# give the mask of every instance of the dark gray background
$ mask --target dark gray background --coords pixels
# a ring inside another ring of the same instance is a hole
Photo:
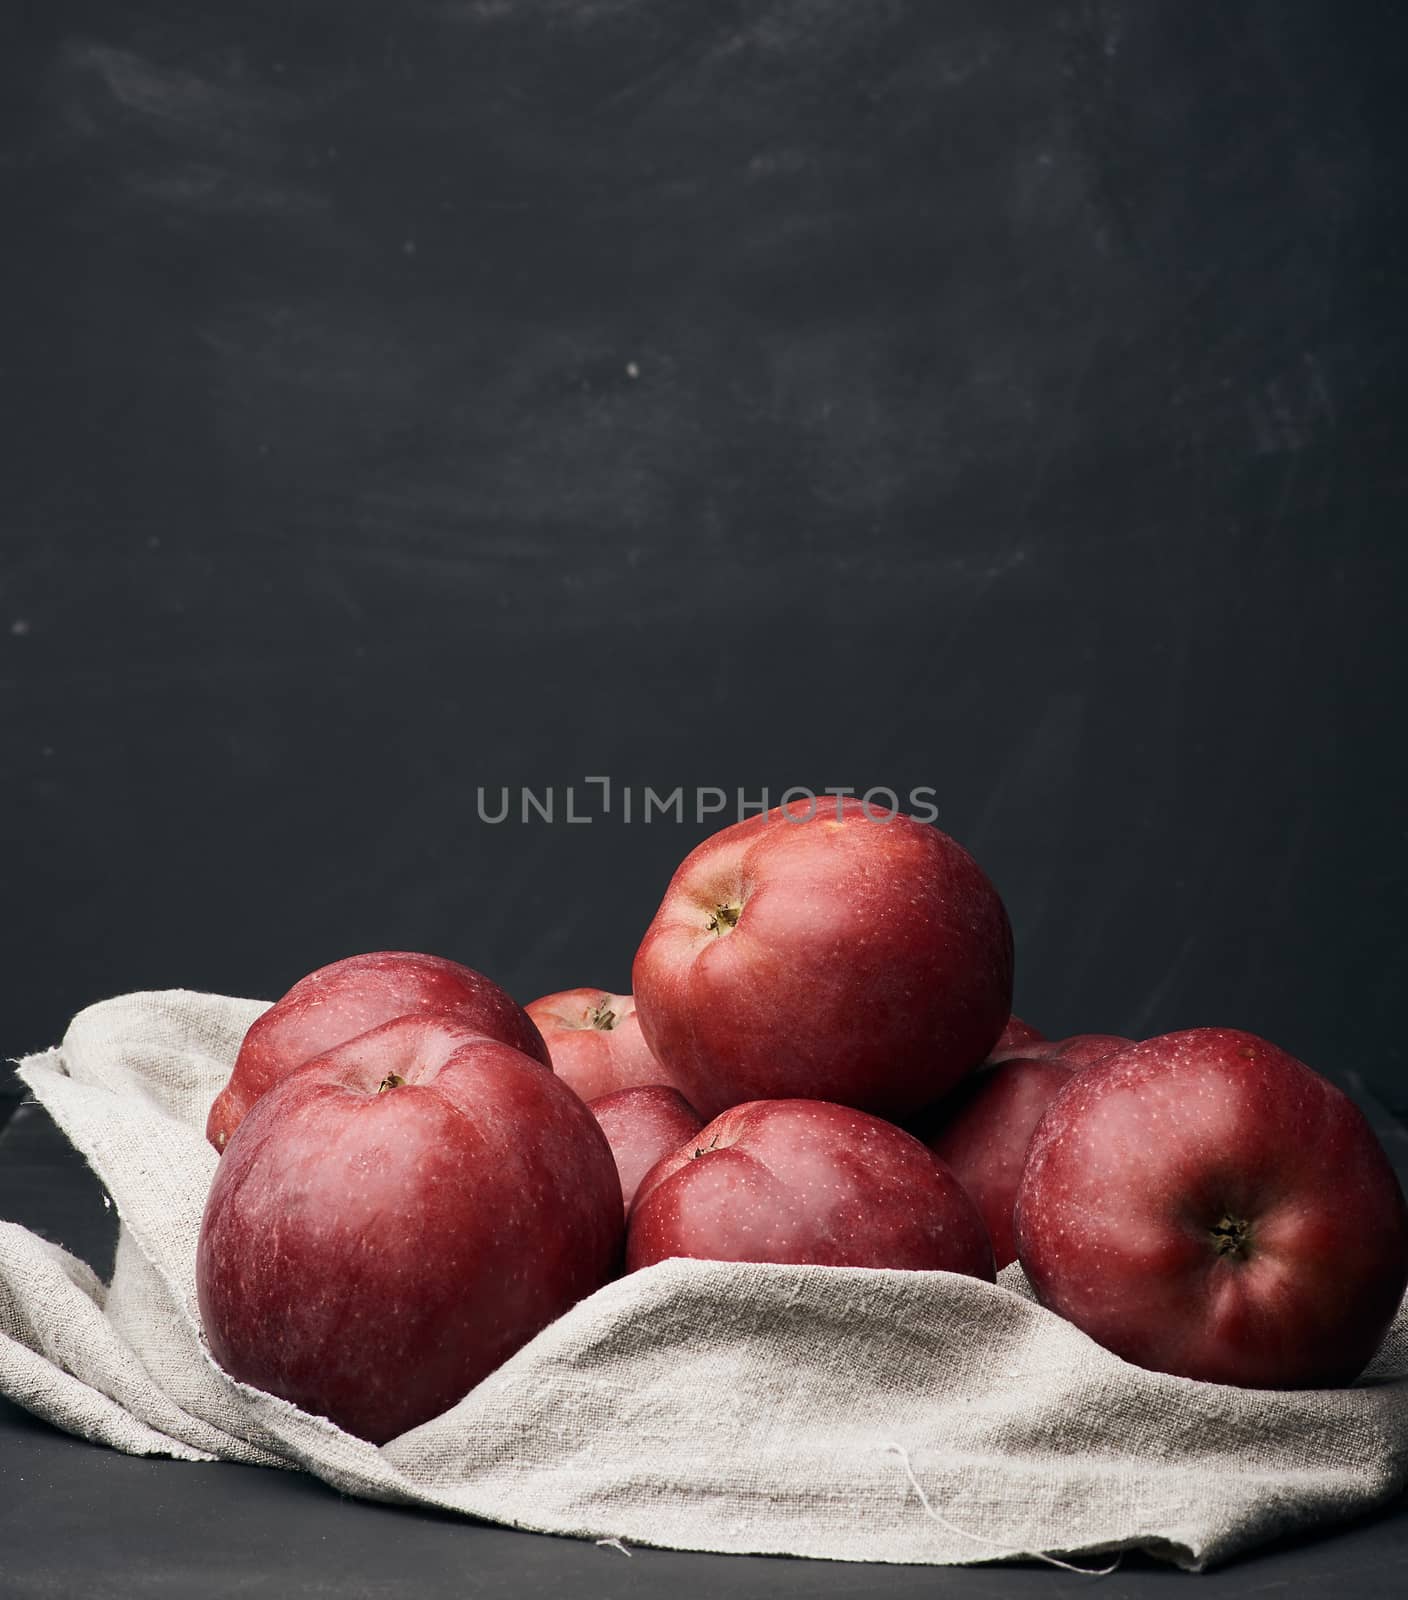
[[[651,784],[933,786],[944,826],[977,853],[1006,896],[1018,938],[1018,1009],[1052,1033],[1244,1025],[1408,1105],[1399,999],[1406,973],[1403,682],[1404,19],[1391,5],[757,0],[479,0],[51,4],[12,9],[3,25],[0,674],[5,820],[3,1053],[51,1044],[75,1008],[122,989],[179,985],[274,996],[315,964],[369,947],[429,948],[478,965],[523,997],[572,984],[620,985],[670,869],[710,824],[488,826],[476,820],[475,785]]]

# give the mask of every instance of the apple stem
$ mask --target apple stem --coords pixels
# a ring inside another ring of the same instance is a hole
[[[383,1078],[378,1087],[378,1093],[382,1093],[405,1084],[407,1080],[398,1074],[390,1073]]]
[[[708,930],[721,936],[735,927],[741,915],[742,905],[724,904],[716,907],[708,922]]]
[[[1249,1254],[1250,1226],[1244,1221],[1225,1215],[1210,1231],[1217,1254],[1243,1259]]]

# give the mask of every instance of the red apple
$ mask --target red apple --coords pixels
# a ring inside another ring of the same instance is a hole
[[[1032,1044],[1045,1042],[1045,1036],[1014,1015],[1009,1017],[999,1037],[986,1058],[990,1063],[1027,1055],[1026,1047]]]
[[[951,1271],[993,1280],[993,1253],[979,1214],[954,1175],[923,1144],[890,1123],[851,1108],[816,1101],[795,1099],[752,1102],[726,1111],[647,1173],[637,1192],[628,1228],[627,1265],[630,1271],[676,1256],[726,1260]]]
[[[596,989],[575,989],[545,996],[529,1003],[525,1010],[538,1028],[550,1053],[553,1070],[585,1101],[589,1102],[623,1089],[669,1082],[667,1071],[651,1053],[643,1038],[633,997]]]
[[[938,1129],[926,1136],[926,1145],[948,1165],[977,1206],[991,1238],[996,1266],[1000,1270],[1017,1258],[1013,1230],[1013,1209],[1029,1141],[1045,1110],[1078,1068],[1058,1058],[1046,1060],[1007,1059],[967,1079],[938,1112]]]
[[[904,1115],[936,1099],[983,1060],[1009,1018],[1013,938],[997,891],[971,857],[947,835],[907,817],[848,800],[838,806],[799,802],[726,828],[696,848],[677,870],[635,958],[633,984],[645,1039],[678,1088],[707,1117],[747,1100],[801,1097],[837,1102],[890,1116]]]
[[[619,1182],[607,1140],[583,1103],[542,1064],[457,1022],[405,1016],[366,1032],[298,1068],[259,1100],[233,1136],[217,1169],[203,1217],[197,1253],[197,1298],[212,1354],[231,1376],[329,1418],[346,1430],[379,1444],[443,1412],[550,1322],[605,1282],[618,1263],[623,1231]]]
[[[703,1127],[703,1120],[678,1091],[657,1083],[622,1089],[589,1102],[589,1108],[608,1139],[619,1173],[624,1208],[628,1213],[641,1179],[658,1160],[680,1147]]]
[[[247,1030],[228,1084],[213,1103],[207,1122],[207,1139],[221,1151],[252,1105],[277,1082],[306,1061],[348,1040],[400,1015],[442,1015],[549,1064],[547,1048],[530,1018],[504,990],[476,971],[442,957],[410,952],[378,952],[342,959],[305,976]]]
[[[1017,1198],[1015,1228],[1018,1253],[1037,1298],[1117,1354],[1141,1366],[1191,1378],[1258,1387],[1297,1388],[1350,1383],[1377,1349],[1408,1284],[1408,1209],[1393,1170],[1361,1112],[1337,1088],[1267,1040],[1234,1029],[1200,1028],[1149,1039],[1075,1074],[1046,1112],[1031,1142]]]

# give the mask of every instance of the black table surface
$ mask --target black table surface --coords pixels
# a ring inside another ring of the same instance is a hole
[[[67,1436],[0,1399],[0,1594],[7,1600],[35,1597],[338,1596],[343,1600],[409,1594],[429,1600],[442,1596],[557,1595],[590,1600],[653,1594],[759,1596],[1061,1596],[1093,1590],[1105,1600],[1160,1595],[1195,1582],[1200,1595],[1320,1596],[1332,1588],[1341,1600],[1408,1590],[1408,1496],[1373,1517],[1280,1543],[1197,1579],[1143,1557],[1126,1555],[1113,1575],[1097,1580],[1034,1564],[961,1568],[906,1567],[712,1555],[634,1548],[629,1554],[583,1541],[524,1533],[446,1515],[346,1499],[307,1475],[224,1463],[199,1464],[132,1457]],[[110,1268],[117,1227],[96,1180],[38,1105],[21,1105],[0,1132],[0,1215],[62,1243],[106,1275]],[[1408,1130],[1360,1095],[1402,1175],[1408,1165]]]

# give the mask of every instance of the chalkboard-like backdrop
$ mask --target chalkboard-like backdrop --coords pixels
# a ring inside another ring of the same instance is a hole
[[[977,852],[1007,897],[1019,940],[1018,1008],[1053,1033],[1231,1023],[1265,1033],[1316,1064],[1356,1067],[1405,1105],[1404,448],[1403,17],[1384,5],[698,0],[50,2],[11,16],[0,68],[3,353],[0,638],[4,779],[3,1052],[45,1045],[83,1003],[131,987],[182,985],[269,996],[321,961],[369,947],[426,947],[479,965],[523,997],[568,984],[619,985],[669,870],[713,820],[563,822],[566,786],[605,775],[618,787],[930,786],[942,825]],[[556,790],[556,822],[481,822],[476,791]]]

